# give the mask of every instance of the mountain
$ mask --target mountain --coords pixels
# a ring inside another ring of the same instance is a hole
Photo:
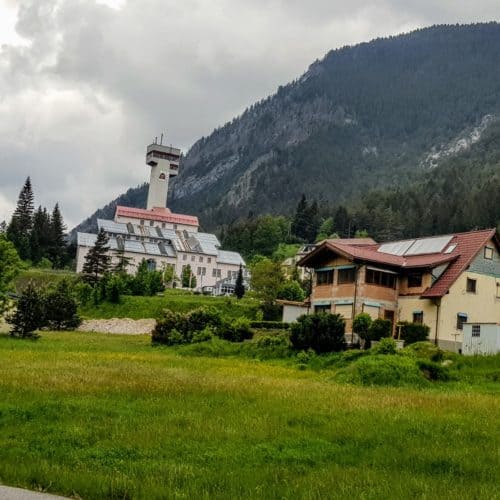
[[[183,159],[179,176],[173,181],[169,205],[173,210],[198,215],[207,230],[250,213],[292,213],[302,193],[323,203],[353,205],[368,191],[398,187],[405,188],[435,175],[442,165],[463,157],[496,125],[500,114],[500,25],[495,23],[469,25],[437,26],[331,51],[321,60],[314,62],[300,78],[278,89],[275,94],[251,106],[243,114],[194,144]],[[145,206],[146,189],[144,185],[129,191],[100,211],[99,216],[112,217],[115,203]],[[95,214],[78,228],[87,230],[95,221]],[[500,150],[500,143],[492,146]]]

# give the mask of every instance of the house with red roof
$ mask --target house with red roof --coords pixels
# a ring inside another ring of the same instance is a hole
[[[459,349],[463,339],[463,325],[467,322],[500,322],[500,238],[495,228],[454,234],[412,239],[380,244],[368,239],[350,240],[337,239],[324,241],[299,261],[298,265],[311,269],[312,285],[309,307],[310,312],[329,312],[341,314],[346,321],[347,340],[355,339],[352,329],[353,318],[362,311],[374,318],[388,318],[393,324],[393,334],[397,334],[396,324],[401,321],[424,323],[430,327],[430,340],[447,349]]]

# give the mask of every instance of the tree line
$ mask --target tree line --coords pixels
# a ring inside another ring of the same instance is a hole
[[[16,207],[9,224],[3,224],[3,229],[8,240],[12,242],[20,258],[33,264],[60,269],[66,267],[70,261],[70,254],[65,235],[66,227],[58,204],[57,202],[51,212],[40,205],[35,211],[33,187],[29,176],[25,182],[19,195]]]

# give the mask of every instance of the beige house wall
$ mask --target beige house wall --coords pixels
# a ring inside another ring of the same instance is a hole
[[[497,286],[498,278],[477,273],[466,271],[459,278],[450,288],[449,293],[443,297],[441,303],[439,340],[444,347],[447,345],[451,348],[455,343],[455,336],[460,348],[463,338],[463,330],[456,329],[457,323],[457,313],[463,313],[467,314],[467,322],[494,323],[500,323],[500,298],[497,298]],[[466,284],[467,278],[476,279],[476,293],[468,293],[466,290]]]

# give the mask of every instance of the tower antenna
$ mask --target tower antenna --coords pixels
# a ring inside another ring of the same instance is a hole
[[[162,145],[163,139],[163,135],[164,137],[163,131],[161,134],[160,145]]]

